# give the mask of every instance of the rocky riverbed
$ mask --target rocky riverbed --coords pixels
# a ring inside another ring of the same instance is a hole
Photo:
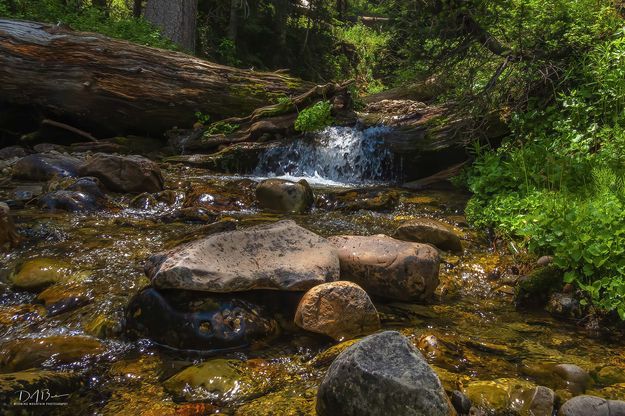
[[[384,408],[396,414],[451,414],[455,411],[476,414],[550,415],[560,409],[561,415],[618,415],[625,395],[625,358],[622,347],[623,335],[616,330],[590,331],[576,324],[575,300],[570,293],[552,293],[530,277],[540,269],[535,260],[504,247],[490,245],[485,236],[467,226],[462,214],[468,195],[458,191],[410,191],[386,185],[327,186],[212,173],[203,169],[149,160],[143,157],[73,152],[60,147],[29,155],[22,149],[2,150],[0,199],[5,201],[0,231],[3,248],[0,276],[0,414],[16,414],[30,409],[20,406],[19,392],[46,389],[64,405],[44,407],[49,414],[158,415],[232,414],[241,415],[284,415],[331,414],[341,402],[344,414],[361,414],[363,402],[374,415],[380,402],[369,393],[372,374],[390,402]],[[417,373],[407,373],[408,387],[397,383],[398,372],[406,368]],[[559,316],[546,312],[542,305],[564,299],[554,310]]]

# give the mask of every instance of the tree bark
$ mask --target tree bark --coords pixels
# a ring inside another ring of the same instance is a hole
[[[197,0],[148,0],[144,15],[146,19],[161,29],[165,36],[184,49],[188,51],[194,52],[195,50],[197,11]]]
[[[89,132],[97,137],[115,134],[147,134],[158,135],[175,126],[185,128],[193,125],[198,111],[211,116],[212,120],[245,115],[272,102],[276,97],[297,94],[310,89],[313,85],[284,74],[248,71],[216,64],[181,53],[146,47],[89,33],[72,32],[61,28],[40,23],[0,19],[0,100],[10,104],[30,105],[36,107],[49,117]]]

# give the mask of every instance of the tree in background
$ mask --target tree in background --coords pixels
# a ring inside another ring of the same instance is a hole
[[[177,45],[188,51],[194,52],[196,43],[196,30],[197,20],[198,0],[182,0],[178,1],[162,0],[149,0],[146,6],[144,15],[147,20],[160,28],[164,35]]]

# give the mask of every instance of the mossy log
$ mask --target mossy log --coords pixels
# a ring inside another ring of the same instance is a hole
[[[61,27],[32,22],[0,19],[0,100],[10,104],[34,106],[46,116],[79,128],[101,137],[132,133],[158,135],[176,126],[183,128],[192,126],[197,111],[211,116],[213,120],[245,115],[274,101],[277,97],[297,95],[312,88],[314,85],[278,72],[261,72],[239,69],[216,64],[183,53],[147,47],[91,33],[75,32]]]
[[[295,122],[300,111],[322,100],[330,100],[332,107],[332,115],[338,124],[348,124],[356,122],[356,114],[353,110],[353,104],[349,89],[352,80],[339,84],[332,83],[314,86],[309,90],[288,100],[282,100],[278,103],[258,108],[245,117],[235,117],[223,120],[207,126],[198,126],[194,129],[174,130],[168,132],[170,143],[181,152],[208,152],[217,150],[221,147],[238,143],[252,143],[283,139],[297,134],[294,127]]]

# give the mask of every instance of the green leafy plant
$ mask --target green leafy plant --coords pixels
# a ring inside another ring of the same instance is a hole
[[[239,127],[239,125],[231,123],[224,121],[217,121],[219,122],[212,123],[205,131],[204,135],[211,135],[222,134],[226,135],[234,133]]]
[[[332,107],[330,102],[326,100],[318,102],[312,106],[300,111],[295,122],[295,130],[301,132],[312,132],[320,130],[331,125],[334,121],[331,112]]]
[[[196,122],[204,125],[208,124],[210,121],[210,115],[205,114],[200,111],[198,111],[194,113],[195,116],[197,121]]]

